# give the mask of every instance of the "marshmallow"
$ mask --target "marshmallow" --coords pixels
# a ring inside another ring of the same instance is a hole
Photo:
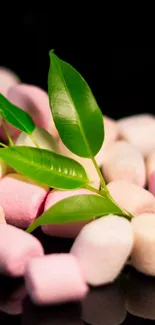
[[[2,93],[5,97],[7,94],[7,92],[10,87],[14,85],[19,83],[20,81],[19,77],[12,71],[9,69],[4,67],[0,67],[0,93]]]
[[[134,218],[133,217],[131,224],[133,229],[134,235],[134,245],[133,250],[131,256],[131,264],[139,271],[143,273],[148,275],[155,276],[155,214],[144,213]]]
[[[111,143],[118,139],[119,133],[119,129],[116,122],[112,119],[106,116],[103,117],[104,125],[104,130],[105,134],[104,135],[104,141],[101,148],[95,157],[96,160],[99,166],[99,168],[102,164],[104,160],[104,155],[107,149],[110,144]]]
[[[38,87],[33,85],[21,84],[9,88],[7,95],[8,100],[13,104],[17,106],[27,112],[32,118],[37,126],[43,128],[53,135],[53,136],[57,138],[58,136],[58,132],[56,128],[53,120],[51,111],[49,106],[49,102],[48,95],[45,91]],[[17,138],[20,133],[18,129],[14,127],[7,123],[7,127],[10,134],[14,139]],[[5,135],[2,129],[1,128],[0,137],[3,141],[4,140],[6,139]]]
[[[3,224],[5,225],[0,225],[0,273],[8,275],[14,277],[19,277],[24,275],[25,269],[28,262],[32,257],[37,256],[42,256],[44,252],[42,247],[39,241],[32,235],[27,233],[23,230],[17,228],[13,226]]]
[[[106,324],[115,325],[122,324],[126,317],[126,315],[124,291],[121,285],[120,281],[117,280],[117,281],[113,283],[106,286],[103,286],[95,288],[91,288],[91,289],[85,299],[83,300],[82,305],[82,318],[86,323],[90,324],[101,325]]]
[[[140,152],[138,148],[133,145],[128,143],[124,141],[115,141],[109,145],[105,153],[102,166],[102,171],[104,175],[106,181],[109,182],[116,180],[124,180],[129,181],[142,187],[144,187],[146,182],[146,176],[145,165],[143,157]]]
[[[155,197],[155,151],[151,152],[146,158],[146,167],[147,177],[148,189]]]
[[[34,220],[38,216],[42,213],[43,207],[44,202],[49,191],[49,188],[41,186],[33,182],[23,175],[18,174],[14,173],[15,174],[9,174],[4,177],[0,180],[0,204],[4,210],[5,215],[7,223],[14,225],[18,227],[25,228],[29,226]]]
[[[39,146],[41,148],[53,151],[55,151],[56,148],[54,147],[56,146],[53,138],[51,134],[49,133],[44,129],[37,127],[36,127],[32,134],[33,137]],[[25,146],[36,147],[34,143],[29,136],[29,135],[24,132],[21,132],[15,143],[16,146]]]
[[[80,157],[72,153],[63,143],[61,139],[59,139],[57,143],[57,151],[62,155],[64,155],[77,161],[84,167],[87,173],[89,180],[90,180],[89,185],[90,185],[98,189],[100,188],[100,179],[92,161],[90,160],[92,159],[84,158]]]
[[[35,258],[31,260],[27,267],[25,274],[25,278],[26,288],[30,296],[31,300],[37,304],[41,305],[55,303],[63,303],[69,301],[75,301],[83,299],[88,292],[88,288],[84,281],[79,265],[76,258],[70,254],[54,254],[50,255],[47,255],[41,258]]]
[[[119,130],[120,135],[120,139],[123,139],[137,146],[140,150],[143,155],[146,156],[153,150],[155,149],[155,119],[153,115],[149,114],[138,114],[140,115],[136,115],[120,119],[117,123],[120,131]]]
[[[84,277],[85,281],[89,284],[95,286],[106,284],[114,281],[121,271],[125,264],[131,252],[133,244],[133,235],[131,225],[129,221],[125,218],[114,215],[109,215],[91,222],[83,228],[75,240],[72,247],[70,251],[74,256],[76,256],[80,264]]]
[[[76,222],[63,224],[43,225],[42,228],[43,232],[48,235],[60,237],[68,237],[75,238],[78,234],[82,228],[88,221],[82,221],[80,222]],[[45,203],[44,210],[44,211],[48,211],[47,210],[58,202],[68,197],[85,194],[92,194],[92,192],[88,190],[84,189],[76,189],[78,190],[62,191],[56,190],[52,190],[48,195]]]
[[[2,224],[6,223],[5,218],[5,216],[3,208],[0,206],[0,224]]]
[[[129,313],[135,316],[145,319],[155,320],[155,307],[154,309],[155,303],[155,280],[153,277],[149,277],[144,275],[137,272],[130,272],[129,275],[129,279],[126,288],[126,308]]]
[[[111,182],[107,185],[107,187],[111,195],[115,201],[120,207],[125,209],[129,212],[134,215],[137,215],[146,212],[155,213],[155,199],[153,195],[150,192],[139,186],[129,182],[120,180],[115,181]]]

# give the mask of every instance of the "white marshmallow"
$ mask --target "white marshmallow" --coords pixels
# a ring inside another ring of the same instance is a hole
[[[140,115],[136,115],[128,117],[123,118],[117,121],[120,132],[119,130],[120,135],[120,139],[124,139],[137,146],[140,150],[143,155],[146,156],[153,150],[155,149],[155,118],[153,115],[149,114],[138,114]]]
[[[55,146],[56,146],[53,138],[51,134],[46,131],[45,129],[38,127],[37,126],[32,134],[32,135],[35,141],[36,141],[40,148],[41,148],[53,151],[55,150]],[[21,132],[15,143],[16,146],[27,146],[36,147],[34,143],[29,136],[29,135],[24,132]]]
[[[84,167],[86,171],[90,181],[89,185],[93,186],[98,189],[100,188],[100,179],[98,175],[95,167],[94,166],[93,162],[89,159],[80,157],[72,153],[63,143],[61,139],[59,139],[58,142],[57,147],[57,151],[62,155],[68,156],[69,157],[77,161]]]
[[[118,139],[119,135],[119,129],[117,125],[116,121],[106,116],[103,116],[104,124],[104,133],[105,131],[104,137],[104,141],[101,148],[95,157],[95,158],[97,162],[99,167],[101,166],[104,160],[104,156],[107,149],[110,143],[111,143]]]
[[[139,186],[129,182],[120,180],[115,181],[111,182],[107,185],[107,187],[111,195],[115,201],[120,207],[125,209],[134,215],[140,214],[146,212],[155,213],[155,199],[153,195],[150,192]]]
[[[124,180],[129,181],[138,185],[142,187],[144,187],[146,182],[146,176],[145,165],[143,157],[140,152],[138,148],[133,145],[128,143],[124,141],[115,141],[109,145],[105,153],[102,166],[102,171],[104,175],[106,181],[109,182],[116,180]]]
[[[148,189],[155,197],[155,151],[151,152],[146,158],[146,165],[147,179]]]
[[[121,271],[125,264],[131,252],[133,244],[133,235],[131,225],[129,221],[122,217],[117,216],[113,215],[108,215],[108,216],[100,218],[84,226],[74,242],[70,252],[76,256],[81,266],[82,271],[84,275],[85,281],[89,284],[95,286],[106,284],[114,281]]]
[[[145,213],[140,215],[135,218],[133,218],[131,224],[133,229],[134,235],[134,245],[131,257],[131,264],[139,271],[143,273],[148,275],[155,276],[155,214],[154,214]]]
[[[153,151],[149,154],[148,155],[146,158],[146,169],[148,180],[150,176],[155,170],[155,150]]]

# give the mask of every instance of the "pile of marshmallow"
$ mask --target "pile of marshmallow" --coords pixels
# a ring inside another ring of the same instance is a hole
[[[0,273],[13,277],[24,277],[27,290],[30,297],[36,304],[49,304],[83,299],[87,294],[90,286],[100,286],[114,281],[128,262],[139,271],[151,276],[155,276],[155,117],[149,114],[128,117],[115,121],[104,115],[105,135],[104,145],[96,156],[97,162],[104,176],[109,191],[116,203],[131,213],[134,217],[131,222],[124,218],[113,214],[88,222],[76,222],[68,224],[44,225],[40,229],[47,235],[75,239],[69,253],[52,254],[46,255],[40,242],[33,234],[29,234],[24,230],[41,214],[59,201],[67,197],[82,194],[92,194],[93,193],[83,188],[70,191],[61,191],[38,185],[26,177],[15,172],[0,159]],[[52,119],[47,92],[33,85],[22,84],[17,76],[10,71],[0,68],[0,91],[13,103],[31,115],[37,127],[34,132],[34,136],[40,146],[53,151],[53,139],[54,139],[57,151],[61,154],[75,159],[81,163],[85,168],[89,177],[91,185],[98,189],[100,188],[100,180],[93,164],[89,159],[78,157],[70,152],[62,142]],[[23,145],[34,146],[28,135],[7,124],[8,130],[16,145]],[[6,141],[5,134],[0,126],[0,141]]]

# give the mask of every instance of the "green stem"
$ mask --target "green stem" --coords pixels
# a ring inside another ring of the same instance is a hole
[[[9,143],[10,146],[14,146],[13,140],[12,139],[9,133],[5,124],[5,122],[2,123],[2,124],[5,134],[8,139]]]
[[[105,181],[99,167],[94,157],[91,158],[91,159],[95,167],[100,179],[102,188],[106,191],[104,192],[107,192],[107,189]]]
[[[129,220],[131,220],[133,217],[133,215],[129,212],[126,210],[121,208],[114,200],[110,194],[108,190],[108,188],[106,192],[103,190],[97,190],[97,189],[92,187],[89,185],[85,185],[85,188],[104,197],[108,198],[112,203],[113,201],[113,204],[119,208],[121,212],[121,215],[125,217]]]
[[[40,148],[39,144],[37,143],[32,134],[29,134],[29,136],[30,138],[37,148]]]
[[[101,194],[105,196],[110,200],[122,211],[122,215],[126,217],[130,220],[133,218],[133,215],[125,209],[121,208],[115,201],[108,190],[108,188],[106,194],[105,193],[105,192],[101,190],[102,191],[99,191],[103,193]]]
[[[91,159],[93,163],[100,178],[101,183],[101,187],[102,189],[103,190],[99,191],[99,194],[109,199],[110,200],[122,211],[122,215],[125,217],[127,217],[130,221],[133,217],[133,215],[129,212],[124,209],[121,208],[114,200],[110,194],[106,185],[104,178],[96,161],[94,157],[91,158]],[[89,188],[91,191],[96,192],[96,189],[95,189],[91,187],[89,187]]]
[[[0,141],[0,145],[5,148],[8,148],[8,146],[1,142]]]
[[[89,185],[85,185],[85,188],[89,190],[102,196],[104,196],[104,193],[103,195],[101,191],[96,189],[97,188],[92,187]]]

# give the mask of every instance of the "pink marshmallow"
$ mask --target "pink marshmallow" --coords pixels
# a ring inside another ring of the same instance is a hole
[[[43,232],[48,235],[60,237],[68,237],[75,238],[78,234],[82,228],[87,222],[86,221],[76,222],[63,224],[43,225],[42,228]],[[92,192],[88,190],[84,189],[79,189],[77,190],[64,191],[52,190],[48,195],[45,204],[44,211],[46,211],[47,210],[58,202],[68,197],[85,194],[92,194]]]
[[[3,208],[0,206],[0,224],[2,224],[6,223],[5,218],[5,216]]]
[[[14,225],[18,227],[25,228],[29,226],[36,217],[42,213],[43,207],[44,202],[49,191],[49,188],[44,187],[37,184],[31,181],[25,176],[14,173],[13,174],[9,174],[4,177],[0,180],[0,204],[4,211],[7,223]]]
[[[20,82],[20,80],[18,76],[12,71],[9,69],[4,67],[0,67],[0,93],[2,93],[5,97],[7,94],[7,92],[10,87]]]
[[[43,128],[53,135],[54,137],[58,137],[58,132],[53,121],[53,120],[49,104],[48,94],[43,90],[37,86],[24,84],[20,84],[12,87],[8,90],[7,97],[12,103],[27,112],[32,118],[37,126]],[[20,132],[19,130],[15,128],[8,124],[7,125],[10,134],[14,139],[17,138]],[[0,138],[5,140],[5,136],[3,131],[1,128],[0,137]]]
[[[151,173],[148,180],[148,189],[155,197],[155,171]]]
[[[76,258],[70,254],[53,254],[51,255],[47,255],[41,258],[34,258],[28,263],[27,268],[25,274],[25,279],[26,287],[32,301],[39,305],[49,304],[54,303],[62,303],[70,301],[77,301],[83,299],[88,292],[88,288],[84,281],[79,265]]]
[[[19,277],[24,275],[25,269],[27,264],[32,257],[37,256],[42,256],[44,253],[41,243],[33,236],[29,234],[24,231],[13,226],[4,224],[0,226],[0,273],[8,275],[14,277]]]

